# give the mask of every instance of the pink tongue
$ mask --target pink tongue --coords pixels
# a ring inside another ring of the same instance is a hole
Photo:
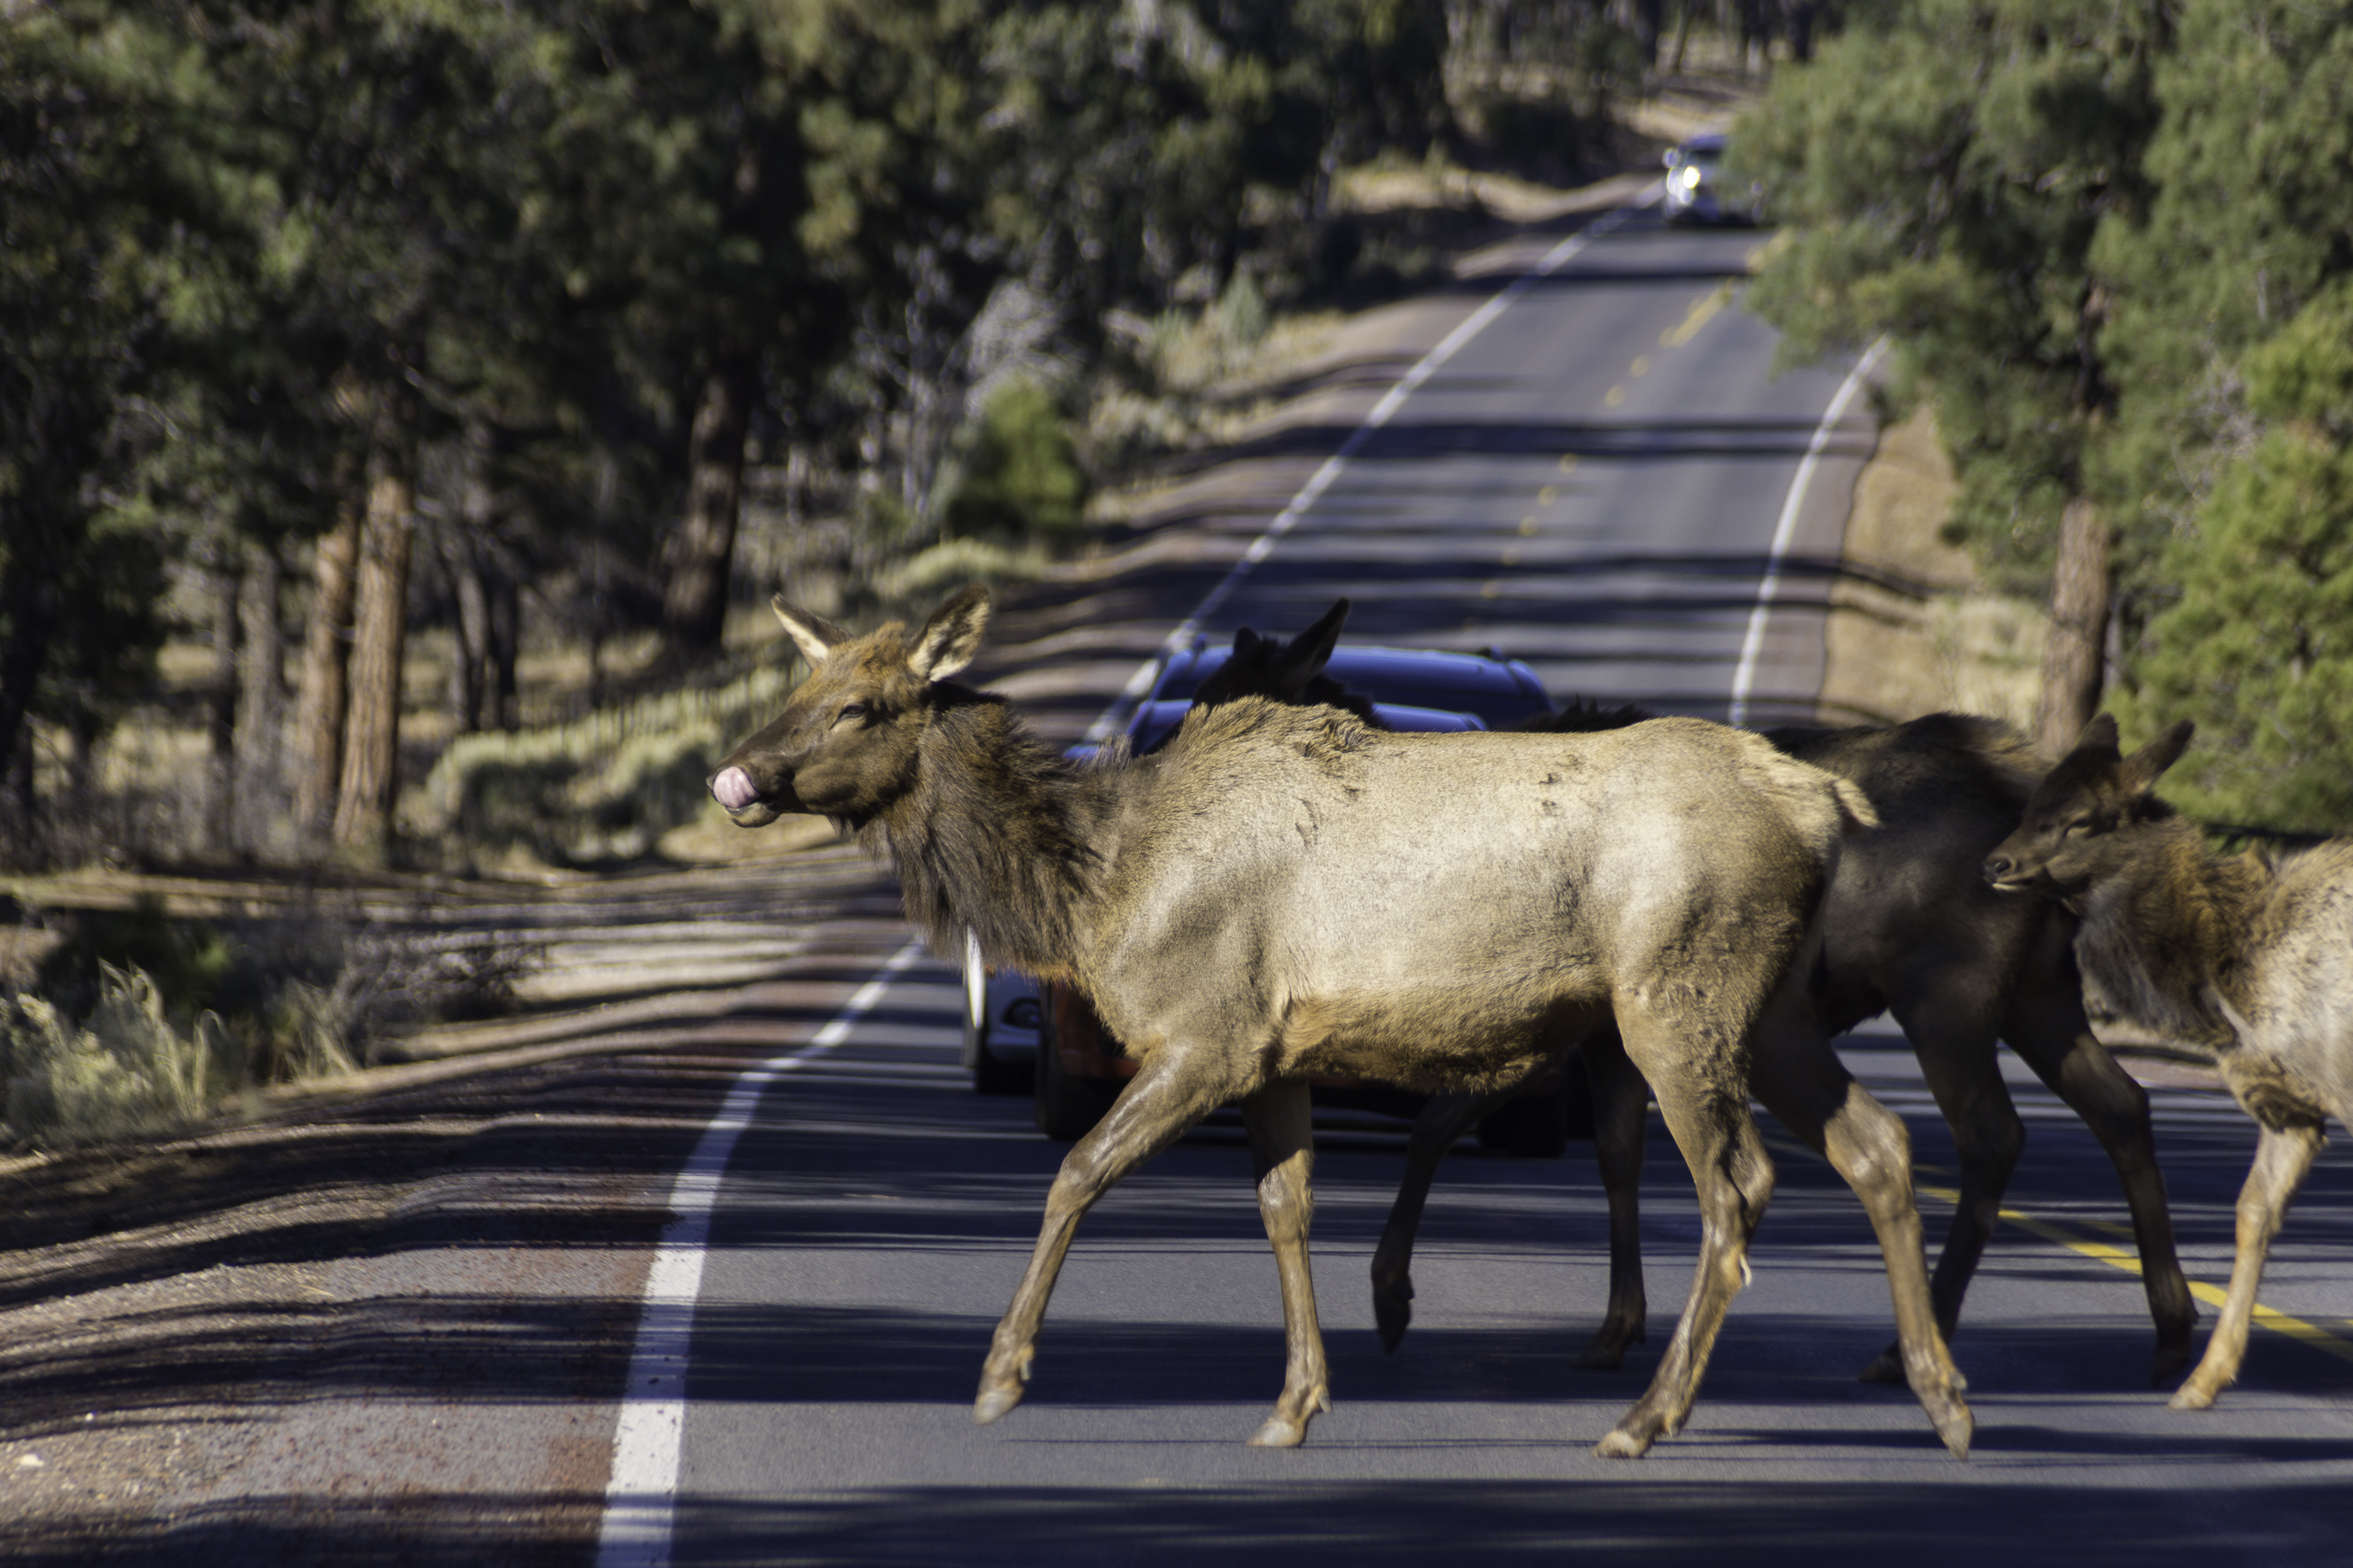
[[[713,795],[723,807],[731,811],[739,810],[754,803],[757,797],[757,791],[746,772],[740,767],[731,767],[724,770],[712,780],[711,789]]]

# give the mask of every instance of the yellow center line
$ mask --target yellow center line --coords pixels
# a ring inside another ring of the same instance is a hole
[[[1746,268],[1752,273],[1760,271],[1790,245],[1794,238],[1794,229],[1783,228],[1768,242],[1751,250],[1746,257]]]
[[[2068,1227],[2012,1209],[1999,1209],[2000,1218],[2040,1237],[2136,1276],[2143,1272],[2137,1253],[2073,1233]],[[2257,1303],[2252,1310],[2252,1321],[2348,1362],[2353,1362],[2353,1342],[2328,1329]],[[2189,1280],[2188,1286],[2194,1299],[2218,1310],[2227,1302],[2227,1290],[2200,1281]],[[1917,1193],[1958,1206],[1958,1190],[1915,1181]]]
[[[1728,302],[1730,296],[1729,286],[1720,286],[1692,305],[1683,321],[1677,326],[1662,332],[1660,342],[1662,347],[1680,347],[1692,340],[1703,326]]]

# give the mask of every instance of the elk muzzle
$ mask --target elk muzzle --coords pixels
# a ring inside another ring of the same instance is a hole
[[[2015,893],[2031,890],[2033,880],[2031,873],[2025,868],[2021,857],[2014,853],[2005,845],[1997,847],[1983,863],[1982,873],[1987,883],[1998,892]]]
[[[773,822],[785,813],[761,798],[761,792],[747,771],[739,764],[723,768],[712,779],[709,786],[712,795],[739,827],[758,827]]]

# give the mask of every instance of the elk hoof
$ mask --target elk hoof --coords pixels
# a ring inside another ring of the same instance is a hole
[[[1573,1366],[1586,1370],[1617,1370],[1623,1367],[1627,1340],[1604,1331],[1596,1335],[1573,1359]]]
[[[2191,1347],[2186,1340],[2180,1344],[2160,1344],[2154,1360],[2151,1379],[2151,1387],[2161,1387],[2180,1373],[2191,1361]]]
[[[1609,1458],[1641,1458],[1651,1445],[1651,1438],[1635,1434],[1621,1426],[1609,1434],[1593,1450],[1596,1457]]]
[[[1319,1388],[1295,1403],[1288,1393],[1279,1401],[1275,1409],[1249,1441],[1249,1446],[1256,1447],[1285,1448],[1300,1447],[1304,1443],[1309,1424],[1316,1414],[1328,1412],[1330,1408],[1328,1394]]]
[[[2203,1388],[2193,1382],[2185,1385],[2174,1394],[2168,1404],[2169,1408],[2178,1411],[2191,1411],[2210,1408],[2213,1405],[2216,1395],[2215,1392]]]
[[[1275,1415],[1268,1418],[1248,1441],[1248,1446],[1264,1448],[1286,1448],[1301,1447],[1304,1442],[1307,1433],[1306,1424]]]
[[[976,1399],[974,1411],[974,1424],[985,1426],[996,1421],[1020,1403],[1024,1391],[1017,1384],[1009,1388],[984,1389]]]
[[[1386,1353],[1395,1353],[1411,1321],[1411,1305],[1415,1291],[1409,1275],[1390,1281],[1375,1283],[1374,1307],[1378,1332]]]
[[[1973,1435],[1973,1417],[1967,1405],[1956,1397],[1947,1408],[1941,1411],[1932,1408],[1929,1413],[1934,1426],[1949,1452],[1957,1459],[1967,1459]]]
[[[1902,1385],[1908,1382],[1901,1357],[1900,1345],[1891,1345],[1860,1374],[1860,1381],[1873,1384]]]

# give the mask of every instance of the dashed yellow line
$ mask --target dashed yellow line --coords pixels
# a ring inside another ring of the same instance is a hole
[[[2069,1228],[2010,1208],[1998,1210],[2000,1219],[2035,1236],[2124,1271],[2137,1275],[2143,1271],[2137,1253],[2074,1233]],[[2256,1303],[2252,1311],[2252,1321],[2342,1360],[2353,1363],[2353,1341],[2324,1327]],[[2188,1281],[2193,1298],[2218,1310],[2227,1302],[2227,1290],[2200,1281]],[[1915,1181],[1916,1192],[1957,1206],[1958,1190]]]
[[[1713,316],[1722,310],[1730,299],[1729,286],[1721,286],[1694,303],[1681,324],[1661,332],[1660,341],[1662,347],[1679,347],[1690,342]]]
[[[1794,229],[1783,228],[1776,234],[1770,241],[1751,249],[1746,259],[1746,269],[1752,273],[1759,272],[1790,245],[1794,238]]]

